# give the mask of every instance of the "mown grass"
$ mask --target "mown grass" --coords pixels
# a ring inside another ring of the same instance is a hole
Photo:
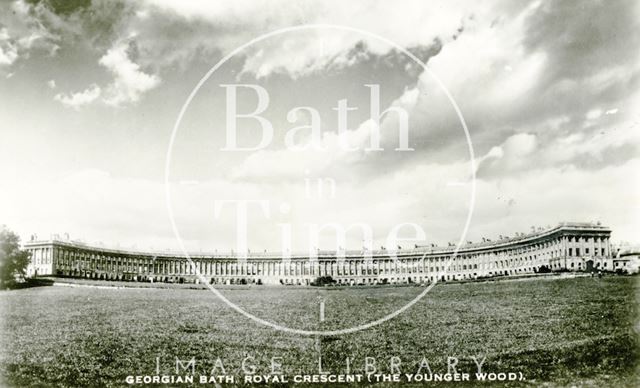
[[[271,357],[281,357],[286,374],[317,373],[318,356],[322,355],[323,369],[336,373],[344,373],[346,357],[350,358],[352,372],[362,372],[365,357],[374,357],[379,371],[388,372],[389,357],[396,356],[402,360],[401,372],[414,373],[423,357],[427,358],[433,373],[446,372],[447,356],[460,358],[457,371],[475,373],[471,356],[487,356],[483,369],[488,372],[522,372],[528,380],[510,385],[541,385],[638,386],[637,369],[640,360],[638,334],[638,277],[604,277],[438,285],[423,299],[403,314],[379,326],[352,334],[320,338],[283,333],[260,325],[233,311],[208,291],[183,289],[109,289],[42,287],[0,293],[2,327],[0,368],[5,386],[124,386],[126,375],[154,375],[156,357],[160,358],[163,372],[170,374],[176,357],[185,360],[195,357],[199,374],[209,374],[217,358],[221,358],[228,374],[241,375],[240,363],[248,355],[253,356],[259,373],[269,373]],[[422,290],[417,287],[351,289],[307,289],[254,287],[247,289],[228,289],[221,291],[231,300],[259,317],[288,326],[310,330],[341,328],[366,322],[383,316],[406,303]],[[321,299],[325,305],[325,322],[319,321],[318,308]]]

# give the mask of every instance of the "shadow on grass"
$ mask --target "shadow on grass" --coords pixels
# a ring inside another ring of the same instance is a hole
[[[23,289],[36,287],[53,286],[54,282],[53,280],[49,279],[36,279],[30,278],[32,279],[28,279],[24,282],[14,284],[10,287],[6,289],[10,290]]]

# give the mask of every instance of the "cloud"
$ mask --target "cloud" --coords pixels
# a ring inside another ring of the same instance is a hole
[[[0,66],[6,66],[10,65],[17,59],[18,55],[15,46],[10,44],[6,44],[0,47]]]
[[[306,170],[318,174],[341,175],[340,171],[348,170],[357,165],[365,167],[371,163],[374,158],[381,157],[385,149],[389,154],[392,149],[406,146],[400,144],[397,113],[391,112],[382,116],[379,129],[376,129],[376,123],[370,118],[362,122],[354,129],[347,129],[343,131],[323,131],[319,122],[315,131],[311,130],[312,119],[305,123],[301,113],[291,118],[297,125],[284,134],[286,147],[282,149],[266,149],[251,153],[241,163],[230,170],[229,178],[241,180],[256,179],[283,180],[299,179]],[[389,107],[381,107],[381,111],[388,109],[409,110],[414,107],[420,92],[419,88],[406,88],[404,93],[397,99],[391,102]],[[382,151],[369,151],[376,134],[380,136],[379,145]],[[375,169],[375,175],[381,175],[380,169]],[[405,154],[408,152],[392,152],[396,154]]]
[[[640,56],[637,50],[628,49],[640,46],[640,37],[637,33],[640,22],[639,16],[640,9],[636,0],[622,0],[614,3],[604,2],[590,2],[577,9],[569,4],[551,1],[541,1],[535,11],[527,20],[525,35],[523,39],[523,48],[528,52],[542,51],[553,54],[549,56],[550,65],[539,81],[547,87],[560,79],[586,79],[605,70],[624,68],[629,65],[636,65]]]
[[[18,51],[17,47],[10,39],[7,28],[0,28],[0,66],[8,66],[12,64],[18,57]]]
[[[95,83],[82,92],[69,94],[59,93],[53,98],[67,106],[77,109],[82,106],[98,101],[99,96],[106,105],[117,106],[138,102],[143,94],[157,87],[161,81],[157,75],[144,73],[140,66],[131,60],[129,52],[131,47],[125,42],[119,42],[112,47],[99,59],[98,63],[109,71],[113,77],[113,81],[105,87],[104,91]],[[51,80],[48,84],[50,88],[55,88],[55,81]]]
[[[135,103],[163,82],[169,89],[186,86],[174,81],[194,66],[204,67],[252,38],[279,28],[307,23],[330,23],[369,30],[418,51],[455,98],[469,126],[478,161],[478,197],[470,239],[507,233],[506,227],[528,231],[531,223],[543,225],[565,220],[600,220],[614,227],[616,237],[634,238],[637,230],[637,172],[639,168],[638,93],[640,82],[638,43],[637,1],[593,2],[580,7],[549,1],[514,2],[497,0],[486,3],[450,2],[262,1],[211,2],[150,0],[119,3],[93,1],[88,6],[56,13],[44,5],[14,2],[21,18],[0,27],[0,63],[22,69],[14,64],[41,49],[48,54],[59,44],[71,46],[99,62],[97,69],[108,73],[112,81],[101,81],[78,93],[56,95],[58,101],[74,108],[98,101],[116,106]],[[189,186],[192,190],[211,189],[197,201],[184,200],[183,224],[195,242],[211,215],[210,198],[266,195],[292,204],[294,221],[336,220],[347,223],[368,215],[379,231],[395,221],[423,220],[432,240],[446,241],[456,237],[466,210],[469,157],[459,124],[450,105],[423,75],[415,82],[419,72],[403,79],[398,94],[386,97],[410,110],[412,128],[427,129],[425,137],[412,138],[423,159],[383,157],[359,152],[342,152],[337,134],[325,133],[313,142],[333,153],[260,151],[230,167],[226,182],[203,182]],[[42,181],[0,195],[11,198],[2,204],[11,221],[26,227],[39,224],[47,232],[68,226],[85,235],[122,242],[160,240],[169,245],[172,238],[167,226],[161,185],[112,176],[103,172],[83,171],[48,186],[57,194],[53,199],[34,196]],[[247,75],[267,79],[321,77],[336,69],[352,69],[359,74],[380,63],[402,70],[401,55],[384,44],[360,35],[320,31],[283,36],[246,51],[239,68]],[[338,199],[332,206],[305,200],[300,185],[291,183],[310,169],[309,177],[330,176],[340,177]],[[270,248],[280,240],[275,226],[252,221],[252,233],[259,240],[252,247]],[[345,136],[352,145],[365,145],[369,132],[366,121]],[[221,221],[212,234],[232,242],[233,224]],[[383,121],[383,133],[398,139],[392,121]],[[355,171],[364,164],[371,170],[366,175]],[[334,166],[346,167],[344,176],[337,173]]]
[[[603,113],[601,109],[597,108],[598,109],[594,109],[587,112],[586,117],[589,120],[595,120],[599,118]]]
[[[27,57],[33,52],[39,50],[50,56],[54,55],[59,48],[58,44],[60,37],[54,33],[45,25],[46,21],[54,21],[58,18],[42,3],[34,5],[21,0],[17,0],[7,4],[0,14],[0,67],[9,67],[22,57]],[[14,17],[6,17],[10,15]]]
[[[564,171],[570,169],[582,169],[588,171],[600,170],[607,167],[623,164],[628,160],[636,159],[640,151],[640,133],[637,129],[638,123],[629,120],[602,128],[599,133],[593,135],[585,132],[578,132],[556,137],[552,141],[544,140],[542,134],[519,133],[508,137],[502,144],[495,146],[486,154],[478,160],[478,168],[477,175],[479,179],[488,180],[503,180],[526,173],[549,169],[557,171]]]
[[[175,247],[175,239],[167,221],[162,184],[142,179],[130,179],[114,176],[102,170],[92,169],[81,169],[51,176],[41,179],[23,179],[9,190],[3,190],[0,194],[0,211],[3,215],[3,220],[24,235],[36,233],[42,238],[48,238],[51,233],[63,234],[68,231],[72,238],[87,239],[91,244],[99,240],[112,247],[122,244],[130,246],[137,244],[141,249],[153,246],[157,249]],[[37,195],[37,188],[45,184],[50,188],[47,196]],[[143,230],[144,238],[139,235]]]
[[[88,88],[81,92],[68,94],[63,93],[59,93],[54,96],[54,100],[61,102],[65,106],[73,108],[77,110],[81,107],[90,104],[95,101],[100,97],[102,91],[100,87],[95,84],[91,84]]]
[[[505,175],[499,180],[478,180],[477,203],[474,214],[474,226],[471,231],[470,239],[476,240],[481,236],[490,237],[505,233],[511,235],[515,232],[527,232],[531,226],[541,226],[552,225],[564,221],[600,221],[605,225],[613,228],[613,241],[636,240],[640,210],[635,199],[640,193],[640,187],[637,183],[637,171],[640,166],[640,159],[636,158],[628,160],[617,166],[606,166],[596,171],[586,171],[575,166],[559,169],[549,166],[544,166],[535,170],[526,170],[516,174]]]
[[[528,166],[531,161],[531,156],[535,151],[538,145],[538,141],[535,134],[520,133],[507,138],[501,145],[493,147],[486,155],[479,160],[478,167],[477,176],[483,178],[487,176],[489,172],[509,175],[515,171],[518,171]]]
[[[56,87],[56,83],[54,79],[50,79],[52,80],[47,81],[47,86],[51,89],[55,89]]]
[[[125,43],[118,43],[113,47],[103,56],[99,59],[99,64],[103,66],[113,75],[114,79],[112,83],[106,88],[105,95],[103,99],[106,104],[117,106],[128,103],[134,103],[140,100],[141,96],[146,92],[156,87],[160,84],[160,79],[157,75],[144,73],[138,64],[134,63],[129,57],[128,48],[130,47]]]
[[[519,133],[535,136],[538,150],[553,149],[560,139],[576,135],[581,141],[588,142],[615,127],[630,128],[629,122],[637,121],[637,110],[634,106],[640,87],[640,62],[637,50],[627,49],[637,46],[640,19],[631,17],[640,11],[637,2],[622,1],[613,6],[612,12],[625,22],[609,22],[608,4],[596,1],[576,12],[576,8],[545,1],[533,1],[522,7],[511,7],[508,3],[498,2],[486,7],[464,23],[464,31],[455,39],[444,44],[440,52],[429,60],[429,67],[437,75],[459,105],[469,129],[476,154],[485,156],[493,147],[500,146],[510,137]],[[417,86],[422,89],[411,115],[413,128],[428,128],[413,133],[419,143],[426,145],[435,156],[452,160],[468,157],[466,150],[462,147],[460,123],[451,114],[450,104],[424,85],[430,83],[429,74],[423,73]],[[616,146],[619,152],[598,153],[598,166],[621,163],[619,158],[631,158],[631,153]],[[548,162],[537,159],[521,167],[535,169]],[[552,160],[563,166],[566,160],[554,156]],[[593,168],[593,164],[578,162],[577,166]],[[481,172],[489,174],[489,160]],[[636,148],[630,142],[625,148]],[[572,157],[579,158],[577,149]],[[502,166],[509,165],[503,159]]]
[[[364,149],[368,147],[371,134],[374,129],[374,124],[370,121],[366,121],[354,130],[347,130],[341,133],[333,132],[324,132],[318,137],[299,135],[294,140],[296,147],[305,147],[297,151],[288,149],[276,150],[261,150],[250,154],[241,164],[230,171],[229,177],[236,180],[267,179],[274,181],[296,179],[300,178],[305,172],[312,171],[317,174],[326,173],[331,169],[338,167],[342,169],[347,168],[351,164],[361,160],[366,156]]]
[[[206,55],[213,53],[226,53],[258,36],[281,28],[307,24],[327,24],[340,25],[371,32],[395,42],[404,47],[417,47],[430,44],[435,40],[447,42],[459,35],[464,22],[476,12],[475,8],[463,3],[442,1],[428,2],[417,0],[406,1],[399,5],[385,2],[303,1],[292,3],[284,0],[270,1],[237,1],[230,3],[183,1],[148,0],[140,3],[138,11],[131,13],[127,23],[119,33],[123,36],[136,32],[143,63],[153,63],[160,66],[176,65],[176,61],[191,60],[196,52]],[[393,50],[390,45],[364,34],[329,28],[319,28],[315,30],[301,30],[263,41],[257,47],[248,49],[244,54],[247,60],[244,71],[262,77],[275,73],[287,74],[297,77],[312,73],[328,65],[346,65],[357,57],[348,57],[350,52],[359,42],[363,42],[372,54],[383,55]]]

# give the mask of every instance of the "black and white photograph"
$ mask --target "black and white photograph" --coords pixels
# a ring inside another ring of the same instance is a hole
[[[367,387],[640,387],[640,2],[633,0],[397,0],[0,0],[0,387]]]

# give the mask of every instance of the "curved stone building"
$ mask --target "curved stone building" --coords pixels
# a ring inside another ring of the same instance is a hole
[[[436,280],[457,280],[552,271],[613,270],[612,255],[609,241],[611,230],[603,226],[587,223],[562,223],[555,227],[525,235],[463,246],[454,257],[455,247],[424,246],[396,252],[397,259],[390,257],[387,251],[360,252],[344,251],[344,258],[332,251],[320,251],[317,258],[310,259],[308,255],[293,255],[289,260],[276,253],[252,254],[241,260],[229,254],[190,254],[194,266],[181,254],[166,252],[140,252],[91,246],[76,242],[52,240],[48,241],[31,241],[24,244],[24,248],[31,252],[31,263],[28,268],[28,276],[49,275],[83,277],[96,279],[165,282],[198,282],[197,271],[211,284],[281,284],[308,285],[318,278],[329,276],[339,284],[427,283]]]

